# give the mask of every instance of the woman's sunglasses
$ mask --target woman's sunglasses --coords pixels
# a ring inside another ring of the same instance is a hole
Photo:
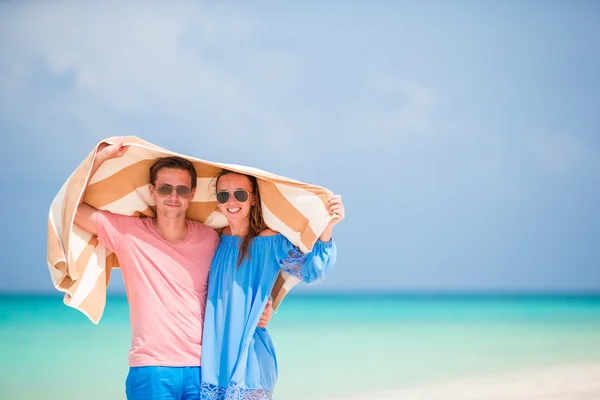
[[[182,198],[186,198],[190,197],[192,190],[190,187],[183,185],[177,186],[175,187],[168,184],[164,184],[157,187],[156,190],[157,194],[162,197],[170,196],[174,189],[175,189],[178,196]]]
[[[216,197],[218,203],[223,204],[227,203],[230,198],[230,194],[232,193],[235,199],[240,202],[246,202],[249,197],[249,192],[243,189],[239,189],[234,191],[221,191],[217,192]]]

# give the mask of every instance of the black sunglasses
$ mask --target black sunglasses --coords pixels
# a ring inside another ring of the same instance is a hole
[[[228,202],[230,198],[230,193],[233,193],[234,198],[238,201],[241,202],[245,202],[248,200],[249,196],[249,192],[245,190],[241,189],[238,189],[234,191],[221,191],[217,192],[216,196],[217,202],[221,203],[219,204],[224,204]]]
[[[175,187],[171,185],[167,184],[163,184],[156,188],[157,194],[162,197],[170,196],[174,189],[175,189],[178,196],[182,198],[186,198],[190,197],[192,190],[190,187],[183,185],[177,186]]]

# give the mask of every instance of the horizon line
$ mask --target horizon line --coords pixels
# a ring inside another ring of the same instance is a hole
[[[400,289],[396,290],[385,290],[367,289],[365,290],[324,290],[312,291],[308,290],[292,291],[285,297],[355,297],[361,296],[370,297],[600,297],[600,290],[507,290],[404,290]],[[0,291],[0,297],[63,297],[64,293],[57,291],[8,291],[6,292]],[[107,298],[122,297],[126,297],[125,291],[119,292],[107,293]]]

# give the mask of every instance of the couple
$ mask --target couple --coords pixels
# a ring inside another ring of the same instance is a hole
[[[186,218],[186,211],[196,191],[196,170],[190,162],[177,156],[157,160],[150,169],[150,193],[156,204],[156,218],[129,217],[95,209],[84,203],[79,205],[75,218],[75,224],[97,236],[99,241],[115,252],[119,260],[130,306],[132,345],[129,355],[130,370],[126,382],[126,393],[129,400],[150,399],[271,399],[277,376],[277,366],[273,344],[265,328],[272,313],[269,296],[280,269],[308,283],[316,282],[327,275],[336,258],[336,248],[331,236],[333,226],[344,218],[344,209],[340,196],[332,196],[327,205],[332,219],[309,254],[304,255],[283,236],[267,228],[263,220],[257,183],[254,177],[224,170],[216,176],[216,195],[218,208],[229,222],[221,237],[211,228]],[[104,161],[123,156],[128,149],[121,138],[116,144],[99,147],[90,176],[94,174]]]

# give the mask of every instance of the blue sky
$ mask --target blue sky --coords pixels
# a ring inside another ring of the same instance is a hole
[[[246,164],[329,188],[343,196],[348,218],[336,228],[339,256],[335,272],[326,282],[310,291],[331,290],[484,291],[600,291],[600,112],[600,4],[593,1],[429,1],[371,1],[209,2],[147,3],[4,2],[0,4],[0,119],[5,167],[0,173],[3,217],[0,291],[54,292],[45,261],[47,216],[51,201],[64,181],[101,138],[132,134],[167,148],[209,160]],[[111,290],[123,289],[118,279]]]

